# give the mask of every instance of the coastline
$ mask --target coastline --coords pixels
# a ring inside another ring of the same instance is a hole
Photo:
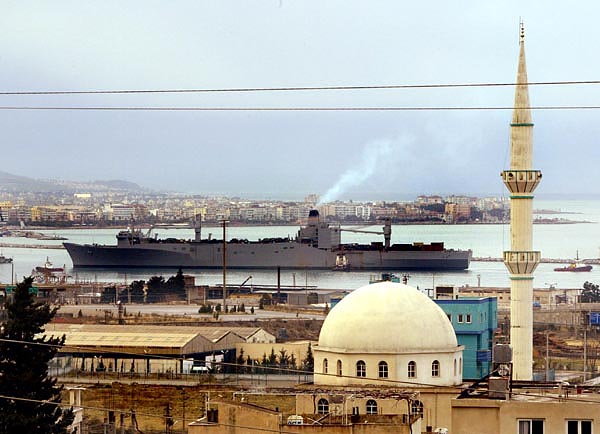
[[[8,231],[16,233],[22,233],[34,231],[80,230],[101,229],[125,230],[131,226],[125,225],[84,225],[36,226],[28,226],[24,229],[14,225],[8,225],[2,227],[4,231]],[[401,226],[422,226],[420,225],[451,226],[490,225],[490,226],[503,225],[508,225],[511,221],[493,222],[482,222],[478,221],[468,222],[458,222],[454,223],[437,221],[400,221],[391,223],[394,225]],[[230,222],[226,227],[268,227],[272,226],[289,227],[296,227],[301,226],[305,222],[262,222],[258,223],[246,222]],[[533,221],[533,225],[547,225],[596,224],[599,222],[587,220],[573,220],[558,218],[540,218]],[[135,228],[146,230],[152,229],[156,230],[165,229],[193,229],[193,225],[183,225],[177,224],[156,226],[149,224],[138,224]],[[379,226],[382,222],[364,221],[351,221],[349,222],[330,222],[328,223],[343,226]],[[217,223],[203,224],[201,229],[219,229],[223,227]]]

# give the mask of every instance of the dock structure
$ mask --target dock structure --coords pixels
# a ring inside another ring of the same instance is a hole
[[[503,260],[510,274],[511,286],[511,323],[510,340],[513,351],[513,376],[515,380],[531,380],[533,364],[533,273],[541,259],[541,252],[533,250],[533,192],[542,178],[541,171],[532,169],[533,155],[533,125],[530,107],[524,44],[525,37],[523,25],[521,23],[520,36],[520,49],[513,115],[510,127],[511,159],[510,169],[502,172],[501,176],[510,193],[511,214],[510,218],[511,250],[503,252]]]

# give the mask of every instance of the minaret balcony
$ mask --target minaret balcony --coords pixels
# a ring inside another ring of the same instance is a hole
[[[517,274],[532,274],[541,260],[541,251],[503,251],[503,260],[510,274],[516,275]]]
[[[523,194],[532,193],[540,182],[542,177],[541,171],[537,170],[506,170],[501,173],[502,180],[511,194],[519,193]]]

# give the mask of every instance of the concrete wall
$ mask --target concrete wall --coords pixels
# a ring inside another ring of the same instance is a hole
[[[401,386],[421,384],[427,386],[456,385],[462,383],[462,353],[463,347],[456,347],[454,351],[447,350],[431,353],[378,354],[360,353],[348,353],[320,350],[317,345],[314,350],[315,370],[314,383],[320,385],[333,385],[338,386],[379,384],[391,386],[401,382]],[[366,363],[366,376],[363,378],[356,376],[356,364],[360,359]],[[388,378],[379,378],[378,366],[381,361],[385,361],[388,365]],[[415,377],[408,377],[408,364],[411,360],[415,362],[417,367]],[[435,359],[440,363],[440,374],[436,377],[432,377],[432,363]],[[342,368],[341,377],[337,372],[337,362],[341,360]],[[324,362],[327,358],[327,373],[324,372]],[[453,368],[456,363],[456,372]]]
[[[217,423],[195,422],[188,426],[188,434],[255,434],[259,432],[278,432],[312,434],[322,433],[333,434],[409,434],[411,430],[409,425],[401,423],[397,417],[386,418],[374,416],[375,421],[365,423],[364,417],[357,424],[343,423],[328,424],[325,420],[323,425],[314,425],[310,424],[302,425],[287,425],[287,415],[247,404],[218,402],[211,404],[211,408],[218,408],[218,419]],[[421,433],[421,426],[418,420],[413,426],[413,433]]]
[[[514,434],[518,432],[518,421],[525,419],[542,419],[544,423],[544,433],[563,433],[567,432],[566,428],[567,420],[585,420],[592,421],[592,432],[597,432],[600,421],[599,406],[598,400],[587,402],[559,399],[528,401],[521,399],[506,401],[496,401],[480,399],[452,400],[452,434],[469,434],[473,433],[486,434]],[[597,399],[597,398],[578,396],[579,399]]]

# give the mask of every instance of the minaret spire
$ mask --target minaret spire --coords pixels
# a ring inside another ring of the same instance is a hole
[[[504,262],[510,274],[511,284],[511,331],[510,340],[513,351],[513,375],[516,380],[531,380],[533,360],[533,314],[532,310],[533,294],[533,273],[540,261],[541,253],[533,250],[533,192],[542,178],[540,170],[533,170],[533,125],[530,107],[524,43],[524,25],[520,22],[520,46],[514,108],[510,127],[511,149],[511,168],[501,173],[504,182],[510,193],[511,205],[511,251],[504,251]]]
[[[525,55],[525,33],[523,24],[521,21],[520,32],[520,46],[517,78],[515,94],[514,108],[512,122],[513,124],[524,123],[532,123],[528,87],[528,82]]]

